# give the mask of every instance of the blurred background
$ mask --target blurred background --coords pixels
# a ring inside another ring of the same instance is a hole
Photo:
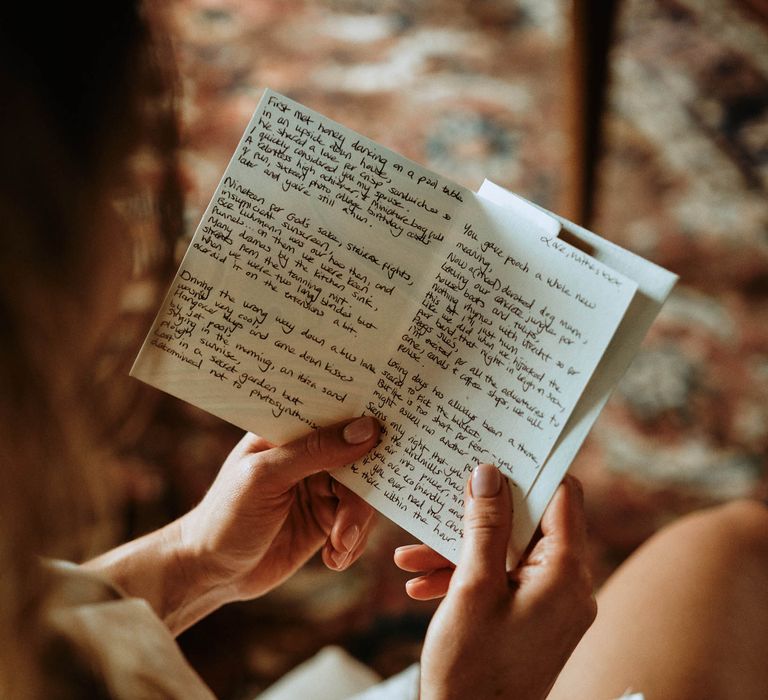
[[[572,468],[585,484],[593,566],[598,584],[653,531],[682,513],[727,499],[768,496],[768,16],[767,0],[283,0],[176,0],[174,34],[183,85],[183,172],[187,199],[186,230],[189,238],[266,85],[475,190],[486,177],[548,208],[581,221],[601,235],[680,274],[680,282]],[[222,609],[180,639],[186,654],[220,698],[250,697],[324,645],[335,642],[386,677],[415,661],[434,604],[409,602],[402,589],[405,578],[391,563],[392,549],[413,539],[381,517],[367,553],[350,571],[336,575],[314,560],[283,588],[263,599]],[[154,417],[138,449],[127,450],[119,470],[125,538],[151,529],[197,503],[240,431],[154,391]]]

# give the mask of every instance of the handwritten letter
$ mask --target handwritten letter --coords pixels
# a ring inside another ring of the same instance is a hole
[[[282,442],[314,427],[360,413],[369,400],[393,338],[408,319],[403,310],[418,303],[428,280],[424,273],[445,245],[445,231],[461,202],[461,194],[424,169],[284,97],[267,93],[247,130],[203,218],[133,373],[230,421]]]
[[[518,217],[291,100],[267,90],[210,203],[134,367],[135,376],[280,444],[314,427],[368,412],[383,423],[383,442],[369,455],[337,477],[398,523],[453,560],[460,540],[463,491],[469,470],[481,460],[496,462],[525,494],[535,480],[634,294],[635,284],[559,240],[554,220],[537,212]]]
[[[399,522],[416,521],[409,528],[434,547],[455,557],[461,534],[464,485],[472,468],[481,460],[500,465],[524,493],[530,489],[616,328],[605,319],[620,319],[635,290],[635,285],[548,234],[533,238],[490,203],[468,199],[446,255],[381,377],[367,411],[378,417],[387,429],[381,445],[351,470],[359,482],[344,480]]]

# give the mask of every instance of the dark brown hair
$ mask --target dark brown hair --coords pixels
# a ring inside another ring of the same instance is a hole
[[[169,271],[171,246],[180,234],[180,197],[176,167],[177,131],[175,118],[172,61],[167,38],[157,31],[162,19],[154,2],[111,0],[99,3],[11,3],[14,8],[0,11],[0,91],[4,104],[0,114],[0,518],[0,697],[34,697],[45,690],[35,687],[44,636],[40,623],[46,600],[46,583],[36,562],[37,555],[77,558],[88,553],[110,507],[104,476],[111,453],[135,432],[133,392],[122,379],[128,354],[135,349],[137,318],[155,304],[150,280]],[[116,313],[128,282],[144,279],[143,305],[128,314]]]

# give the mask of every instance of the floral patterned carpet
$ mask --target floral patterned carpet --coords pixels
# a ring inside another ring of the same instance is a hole
[[[654,530],[686,511],[736,497],[768,497],[768,59],[768,14],[761,0],[627,0],[622,6],[610,62],[612,83],[605,125],[608,146],[600,164],[594,231],[680,274],[681,281],[572,468],[585,484],[594,566],[598,582]],[[190,234],[264,88],[269,85],[471,188],[477,188],[485,176],[555,211],[563,201],[567,160],[566,115],[568,3],[563,0],[188,0],[176,3],[177,43],[184,81],[185,169]],[[181,638],[187,654],[221,698],[248,698],[326,643],[338,643],[386,676],[416,660],[433,605],[408,601],[403,592],[404,577],[391,563],[392,547],[412,540],[382,518],[365,558],[343,575],[329,572],[314,561],[283,588],[264,599],[220,610]],[[190,506],[201,496],[238,431],[170,399],[162,399],[150,438],[152,460],[136,461],[129,466],[131,530],[140,531]]]

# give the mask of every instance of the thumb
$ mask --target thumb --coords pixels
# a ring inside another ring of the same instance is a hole
[[[471,587],[482,586],[485,591],[490,586],[507,586],[506,558],[512,520],[512,505],[508,483],[496,466],[481,463],[473,470],[467,489],[464,522],[464,540],[459,562],[453,577],[457,582]]]
[[[380,430],[378,422],[369,415],[330,426],[317,429],[287,444],[262,452],[258,455],[260,475],[269,486],[279,489],[290,487],[304,478],[322,470],[331,470],[352,463],[364,455],[376,444]]]

